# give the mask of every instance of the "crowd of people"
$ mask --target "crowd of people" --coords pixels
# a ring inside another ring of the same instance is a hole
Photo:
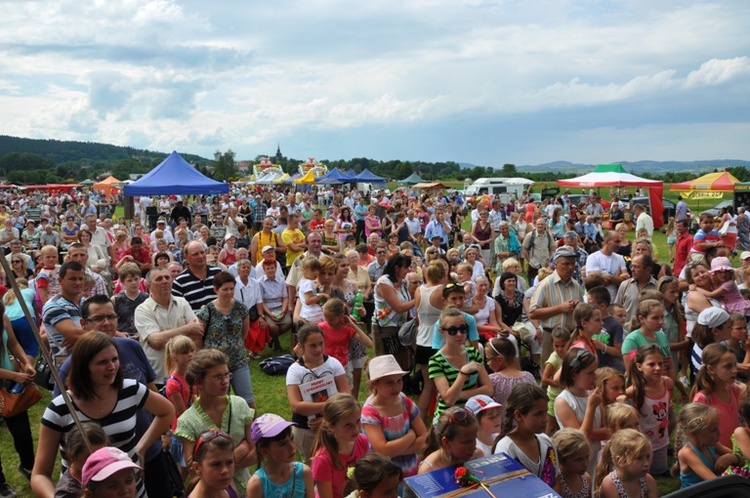
[[[654,476],[674,476],[684,487],[728,473],[746,475],[750,469],[750,402],[745,400],[745,384],[750,378],[746,316],[750,311],[750,251],[740,253],[741,268],[733,268],[730,258],[743,249],[750,220],[745,212],[700,216],[693,236],[684,200],[666,226],[669,254],[658,255],[653,245],[654,222],[643,204],[631,203],[627,192],[611,191],[608,205],[593,191],[577,206],[566,193],[552,199],[465,197],[458,192],[397,190],[365,192],[321,186],[305,192],[233,185],[228,195],[136,197],[133,220],[111,218],[111,207],[122,202],[91,192],[2,192],[0,240],[16,287],[3,271],[3,343],[0,376],[9,388],[32,381],[41,348],[48,349],[65,385],[57,387],[42,417],[35,453],[28,412],[5,418],[21,462],[19,468],[37,497],[171,496],[179,485],[189,483],[189,496],[283,496],[331,498],[404,495],[403,478],[462,463],[491,453],[506,452],[564,497],[658,496]],[[291,421],[271,412],[255,397],[249,363],[284,352],[294,355],[285,377]],[[0,498],[15,496],[0,468]],[[37,343],[30,320],[39,324],[44,343]],[[59,457],[62,475],[53,475]],[[164,477],[176,472],[178,484]]]

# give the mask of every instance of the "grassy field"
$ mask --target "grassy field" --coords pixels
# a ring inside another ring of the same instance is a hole
[[[291,419],[291,411],[286,395],[285,376],[272,377],[263,373],[258,365],[261,360],[250,360],[250,367],[259,413],[275,413],[287,419]],[[13,447],[12,440],[6,426],[2,425],[0,429],[0,454],[2,458],[3,468],[8,482],[14,489],[20,498],[32,496],[28,483],[24,477],[15,470],[19,464],[18,457]],[[43,392],[44,396],[42,400],[29,411],[36,446],[38,431],[37,427],[46,406],[50,400],[49,393]],[[669,261],[666,237],[662,232],[656,231],[653,237],[653,242],[659,261],[664,262]],[[657,478],[660,497],[679,488],[679,481],[665,478]],[[718,202],[704,200],[699,203],[687,202],[693,212],[698,212],[712,206]],[[361,403],[366,399],[367,393],[364,383],[359,394],[359,399]],[[284,348],[289,348],[290,335],[286,334],[281,340]],[[665,190],[665,197],[676,201],[676,194],[669,192]],[[463,188],[463,182],[449,182],[452,187]],[[274,355],[270,350],[266,350],[261,356],[266,358]],[[122,216],[122,207],[118,207],[114,216]],[[628,236],[634,238],[632,232]],[[607,195],[603,190],[602,194]]]

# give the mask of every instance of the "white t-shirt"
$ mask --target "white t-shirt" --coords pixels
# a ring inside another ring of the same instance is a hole
[[[296,362],[289,367],[286,378],[286,385],[299,385],[307,383],[324,376],[331,374],[334,378],[345,374],[344,368],[339,361],[330,355],[325,362],[319,366],[311,369],[303,366]]]
[[[474,315],[477,323],[477,325],[485,325],[489,323],[489,317],[491,312],[493,313],[495,312],[496,302],[495,300],[488,296],[487,297],[485,306],[481,309]]]
[[[306,294],[312,292],[313,296],[318,295],[317,284],[312,280],[304,278],[300,280],[298,293],[301,303],[300,317],[312,323],[318,323],[324,320],[324,316],[322,306],[318,303],[311,305],[306,304]]]
[[[588,256],[586,263],[586,272],[588,273],[597,271],[604,274],[615,275],[619,273],[621,269],[625,269],[626,265],[623,257],[615,252],[608,256],[599,251],[598,251]],[[614,302],[617,293],[618,287],[614,285],[608,285],[607,288],[610,294],[611,302]]]
[[[501,439],[497,444],[495,448],[495,454],[506,453],[524,466],[530,472],[538,477],[542,477],[542,472],[544,468],[545,459],[550,448],[554,451],[554,446],[550,438],[545,434],[536,434],[539,443],[540,455],[539,461],[535,462],[528,457],[516,444],[510,437],[506,436]]]

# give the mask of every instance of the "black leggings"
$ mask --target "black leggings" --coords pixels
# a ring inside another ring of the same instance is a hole
[[[34,463],[34,451],[32,434],[31,433],[28,412],[23,412],[12,417],[3,418],[13,438],[14,446],[24,470],[32,470]],[[0,464],[0,483],[5,483],[6,479]]]

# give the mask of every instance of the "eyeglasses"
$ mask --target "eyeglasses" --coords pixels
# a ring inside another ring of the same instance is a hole
[[[100,323],[108,320],[109,321],[115,321],[119,318],[117,314],[108,314],[106,315],[101,315],[93,316],[89,317],[87,321],[93,322],[96,323]]]
[[[386,251],[384,250],[380,250],[376,251],[376,254],[386,254]]]
[[[200,434],[193,451],[193,458],[197,454],[202,444],[207,443],[217,438],[231,439],[230,435],[225,432],[221,430],[215,429],[210,429]]]
[[[13,259],[12,262],[13,263],[22,263],[22,261],[17,259]]]
[[[451,327],[441,329],[443,330],[449,334],[450,336],[454,336],[460,333],[464,335],[468,334],[469,329],[468,325],[464,324],[457,327]]]
[[[233,374],[230,372],[225,373],[227,374],[219,374],[208,377],[207,378],[216,382],[220,382],[225,379],[227,380],[231,380],[233,378]]]

